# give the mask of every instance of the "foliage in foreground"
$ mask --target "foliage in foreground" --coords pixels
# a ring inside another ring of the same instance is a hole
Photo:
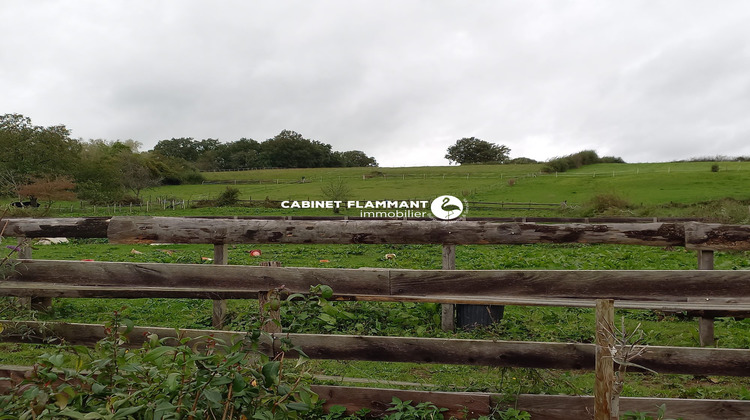
[[[106,336],[92,349],[82,346],[73,346],[57,352],[44,354],[34,367],[30,377],[16,387],[11,394],[0,397],[0,407],[4,407],[0,419],[64,418],[81,419],[211,419],[216,418],[239,419],[296,419],[317,406],[318,398],[310,389],[305,378],[309,375],[301,368],[307,359],[300,349],[292,348],[288,342],[282,342],[282,350],[272,358],[258,350],[261,334],[258,329],[232,342],[209,336],[193,339],[185,337],[176,340],[149,334],[142,348],[132,351],[126,347],[126,336],[133,328],[132,322],[115,314],[114,320],[105,326]],[[293,350],[301,356],[293,363],[285,359],[285,351]]]

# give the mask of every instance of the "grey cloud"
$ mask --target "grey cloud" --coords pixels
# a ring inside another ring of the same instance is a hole
[[[744,26],[750,16],[750,5],[743,1],[708,2],[703,0],[608,2],[593,1],[476,1],[351,2],[346,0],[265,2],[129,1],[30,2],[11,0],[0,3],[0,37],[14,40],[0,51],[0,112],[21,112],[40,124],[65,124],[82,138],[134,139],[151,148],[159,139],[183,136],[231,141],[248,136],[262,141],[287,128],[332,145],[339,150],[362,149],[385,165],[445,164],[445,149],[460,137],[472,136],[510,146],[513,155],[541,159],[591,148],[632,161],[658,161],[710,154],[750,154],[750,126],[745,116],[750,104],[750,49]]]

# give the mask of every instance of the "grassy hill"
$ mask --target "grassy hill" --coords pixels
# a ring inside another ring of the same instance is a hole
[[[350,189],[349,200],[431,200],[440,195],[453,195],[469,202],[469,216],[591,216],[599,214],[630,216],[684,216],[711,217],[724,222],[745,222],[749,215],[748,208],[750,197],[750,162],[720,162],[717,173],[710,169],[716,162],[686,162],[680,163],[597,164],[562,173],[541,173],[542,164],[513,165],[473,165],[438,167],[379,168],[324,168],[259,170],[204,173],[206,183],[199,185],[162,186],[143,192],[143,198],[153,204],[159,199],[196,201],[217,198],[227,187],[238,188],[240,200],[325,200],[322,188],[333,182],[342,182]],[[175,215],[268,215],[332,215],[332,210],[299,210],[241,207],[161,210],[161,206],[152,204],[147,214],[158,214],[163,210]],[[544,210],[510,210],[479,206],[473,202],[517,202],[560,203],[567,201],[569,207]],[[61,215],[87,215],[114,212],[102,207],[80,209],[80,203],[56,203],[55,208],[66,209]],[[350,215],[359,215],[351,209]],[[142,208],[133,212],[144,213]]]
[[[468,201],[491,202],[528,202],[559,203],[566,201],[573,207],[567,211],[591,212],[591,201],[602,196],[615,196],[627,204],[609,212],[637,215],[671,216],[711,212],[714,206],[746,206],[732,201],[716,202],[726,198],[739,201],[750,199],[750,162],[722,162],[718,172],[711,172],[712,162],[686,162],[680,163],[598,164],[562,173],[544,174],[540,172],[543,165],[474,165],[439,167],[381,168],[336,168],[288,169],[203,173],[208,182],[226,182],[231,184],[192,185],[161,187],[149,192],[150,196],[168,196],[193,200],[217,197],[228,186],[239,189],[241,199],[300,200],[325,200],[321,188],[332,181],[341,180],[351,189],[350,200],[405,199],[431,199],[442,194],[450,194]],[[491,215],[508,216],[520,213],[507,210],[497,215],[498,210],[475,210],[470,215],[482,216]]]

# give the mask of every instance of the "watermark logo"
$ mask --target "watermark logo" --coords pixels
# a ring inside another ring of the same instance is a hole
[[[341,209],[352,210],[359,210],[359,217],[368,218],[393,218],[397,219],[420,218],[427,218],[431,217],[442,220],[453,220],[458,218],[464,213],[465,207],[464,203],[455,196],[443,195],[431,201],[427,200],[386,200],[352,201],[335,200],[312,201],[308,200],[302,201],[285,200],[279,205],[284,209],[331,209],[337,212]]]
[[[430,207],[432,213],[436,218],[444,220],[452,220],[461,216],[464,210],[464,206],[462,201],[456,197],[448,195],[443,195],[433,200]]]

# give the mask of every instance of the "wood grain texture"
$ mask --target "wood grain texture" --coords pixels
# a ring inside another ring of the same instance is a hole
[[[658,270],[624,270],[612,271],[590,270],[463,270],[449,272],[437,270],[390,270],[391,294],[413,296],[429,295],[436,296],[482,296],[528,298],[595,299],[685,301],[689,298],[733,297],[740,300],[750,297],[750,271],[711,271],[683,270],[676,271]]]
[[[746,225],[732,225],[712,224],[692,222],[685,222],[684,226],[685,234],[685,245],[687,249],[708,250],[750,250],[750,226]]]
[[[106,238],[107,234],[107,230],[110,218],[106,217],[87,217],[85,218],[12,218],[2,220],[9,223],[3,235],[9,237],[21,237],[23,236],[31,238],[44,237],[65,237],[88,238]]]
[[[274,220],[175,218],[170,217],[113,217],[109,223],[108,237],[112,243],[224,243],[235,244],[239,243],[356,244],[516,244],[543,243],[610,243],[660,246],[684,244],[684,227],[679,223],[573,224],[552,225],[529,223],[502,223],[482,221],[458,221],[358,220]]]
[[[38,284],[40,295],[60,296],[65,291],[49,292],[49,285],[75,286],[132,288],[129,297],[136,297],[141,290],[146,298],[148,288],[173,288],[177,291],[191,291],[197,294],[224,293],[253,298],[252,292],[267,291],[283,287],[290,292],[307,293],[310,286],[328,284],[337,296],[373,298],[380,295],[385,300],[413,300],[436,301],[440,299],[460,299],[467,303],[498,303],[507,299],[562,299],[569,300],[614,299],[618,301],[691,302],[709,302],[713,305],[739,308],[731,303],[746,304],[750,302],[750,271],[733,270],[424,270],[384,269],[346,269],[236,266],[229,265],[100,262],[36,260],[19,260],[16,270],[5,282],[0,283],[0,289]]]
[[[206,292],[243,291],[248,293],[246,297],[257,298],[257,292],[277,289],[283,287],[291,293],[308,293],[311,285],[326,284],[334,289],[356,294],[389,295],[388,270],[372,269],[322,269],[200,264],[128,263],[85,261],[20,260],[15,272],[7,281],[75,286],[130,287],[136,295],[140,288],[171,288]]]

